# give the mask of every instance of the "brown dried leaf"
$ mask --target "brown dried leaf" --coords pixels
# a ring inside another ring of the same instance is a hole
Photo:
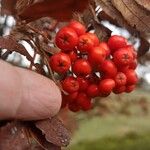
[[[27,59],[32,62],[32,58],[30,54],[28,52],[23,45],[19,44],[16,40],[8,36],[4,37],[0,37],[0,48],[4,49],[8,49],[10,51],[14,51],[19,53],[25,56],[26,56]]]
[[[148,41],[141,37],[140,39],[141,41],[140,42],[140,46],[138,50],[138,57],[142,56],[147,52],[150,50],[150,43]]]
[[[90,23],[92,25],[95,30],[95,34],[97,35],[100,40],[106,40],[110,37],[111,33],[111,31],[107,28],[102,25],[103,24],[98,23],[97,17],[95,13],[94,9],[91,5],[91,9],[86,9],[83,14],[83,21],[86,25],[87,27]]]
[[[41,121],[37,121],[35,124],[37,128],[41,130],[43,134],[44,134],[47,141],[54,144],[54,145],[61,146],[67,146],[69,144],[70,140],[70,135],[68,131],[64,126],[60,120],[58,119],[56,118],[58,117],[53,117],[53,118]]]
[[[39,1],[28,7],[29,8],[24,9],[20,12],[18,12],[19,15],[22,20],[26,20],[28,22],[35,20],[42,17],[52,17],[59,20],[63,21],[65,20],[69,20],[72,16],[73,12],[77,11],[79,12],[84,10],[88,3],[88,0],[80,0],[80,4],[78,1],[79,0],[54,0],[56,1],[50,0],[43,0],[41,1],[39,3]]]
[[[136,3],[132,1],[133,2],[128,3],[127,7],[120,4],[121,3],[129,1],[128,2],[131,0],[119,0],[121,1],[113,0],[96,0],[96,4],[101,6],[103,10],[103,11],[100,12],[98,16],[99,20],[108,20],[112,23],[118,26],[124,27],[132,34],[140,38],[143,38],[146,43],[148,43],[148,42],[145,37],[150,36],[144,34],[150,34],[150,30],[146,29],[147,31],[147,32],[145,31],[143,35],[143,31],[138,32],[139,26],[138,24],[138,28],[137,30],[134,26],[134,22],[135,16],[131,16],[133,17],[129,19],[132,23],[132,25],[127,22],[129,18],[125,20],[123,15],[126,15],[125,17],[127,17],[127,12],[128,13],[131,15],[133,15],[129,10],[127,11],[128,8],[131,7],[130,9],[135,11],[136,10],[137,12],[135,5],[133,8],[133,3]],[[145,52],[149,50],[148,46],[144,46],[144,49],[140,47],[140,55],[145,53]],[[144,9],[140,8],[142,9],[142,13],[138,16],[142,17],[142,15],[145,15],[145,11],[143,12]],[[115,3],[117,3],[116,5],[114,4],[113,6],[112,1]],[[114,7],[115,5],[119,10],[119,11]],[[138,7],[139,12],[137,14],[141,13]],[[136,21],[135,24],[140,23]],[[150,23],[147,19],[148,24]],[[148,17],[150,16],[146,13],[148,16]],[[143,29],[141,30],[146,30],[144,29]],[[143,17],[145,18],[145,16]],[[145,21],[145,19],[143,20]]]
[[[24,149],[26,150],[31,147],[30,146],[30,145],[26,136],[24,133],[24,126],[21,124],[16,122],[12,122],[0,128],[0,150],[20,150]]]
[[[96,35],[99,37],[100,41],[107,41],[111,35],[111,31],[107,28],[102,25],[95,22],[93,22],[93,24],[95,31]]]
[[[149,0],[135,0],[139,5],[148,11],[150,11],[150,4]]]
[[[35,1],[33,0],[17,0],[16,7],[17,12],[20,12],[21,11],[30,5]]]
[[[102,7],[103,11],[100,12],[98,16],[99,19],[102,20],[108,20],[112,23],[118,25],[116,26],[121,26],[126,28],[132,33],[137,33],[137,31],[133,28],[130,26],[129,25],[125,19],[124,21],[124,19],[117,9],[112,5],[111,0],[96,0],[97,5],[100,5]]]
[[[46,140],[44,135],[42,134],[41,130],[38,129],[34,126],[32,126],[32,129],[30,126],[29,130],[30,134],[32,137],[42,148],[48,150],[46,149],[55,150],[61,150],[61,147],[58,146],[51,143]]]
[[[15,9],[15,5],[17,0],[2,0],[1,3],[1,15],[5,15],[3,14],[10,15],[15,15],[16,11]]]
[[[135,28],[141,33],[146,33],[144,34],[149,33],[150,35],[150,13],[146,13],[148,12],[140,8],[139,5],[133,0],[112,0],[112,3],[122,15],[125,20],[134,28]]]

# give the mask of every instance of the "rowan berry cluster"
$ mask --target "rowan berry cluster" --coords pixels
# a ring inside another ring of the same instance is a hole
[[[135,70],[137,65],[137,54],[133,46],[128,44],[126,39],[124,37],[116,35],[111,36],[107,42],[103,42],[99,41],[98,37],[94,33],[86,32],[86,29],[84,25],[76,21],[71,21],[68,25],[60,29],[56,35],[55,39],[55,43],[61,51],[58,53],[51,56],[49,62],[52,69],[55,73],[64,77],[61,81],[62,88],[67,94],[62,93],[62,97],[63,99],[62,103],[62,107],[68,107],[70,111],[76,112],[80,110],[86,111],[92,108],[92,99],[95,97],[104,97],[108,96],[112,92],[118,94],[125,92],[129,93],[135,89],[135,86],[138,80]]]

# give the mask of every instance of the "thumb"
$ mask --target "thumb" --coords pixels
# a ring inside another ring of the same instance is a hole
[[[57,86],[56,86],[54,82],[43,76],[29,70],[16,67],[13,66],[5,62],[1,61],[0,62],[0,76],[1,74],[0,83],[0,120],[7,119],[12,119],[31,120],[35,120],[44,119],[53,116],[57,114],[60,108],[61,104],[61,93]]]

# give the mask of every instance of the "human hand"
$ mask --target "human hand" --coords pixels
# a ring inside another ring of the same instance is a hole
[[[44,119],[53,116],[57,114],[60,108],[61,104],[61,93],[59,89],[55,84],[55,83],[47,78],[36,73],[28,70],[13,66],[1,60],[0,61],[0,120],[11,119],[31,120],[35,120]]]

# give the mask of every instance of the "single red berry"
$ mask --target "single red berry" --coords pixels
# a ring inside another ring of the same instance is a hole
[[[115,81],[112,79],[103,79],[105,80],[101,80],[99,84],[99,90],[102,95],[105,95],[106,93],[106,95],[111,93],[111,92],[115,86]]]
[[[79,22],[74,20],[72,20],[69,24],[68,26],[75,30],[78,35],[79,36],[85,34],[86,30],[85,26]]]
[[[70,59],[72,63],[76,60],[77,60],[77,58],[78,56],[76,51],[75,50],[71,50],[73,51],[70,51],[67,53],[70,58]]]
[[[105,77],[110,78],[114,78],[116,76],[117,72],[117,68],[113,62],[114,61],[108,60],[104,60],[102,64],[98,66],[98,71],[103,74],[102,75],[105,79]]]
[[[110,37],[108,41],[108,45],[111,50],[112,53],[121,48],[125,47],[127,44],[127,40],[123,37],[118,35],[114,35]]]
[[[98,65],[102,63],[105,59],[106,57],[106,53],[104,49],[100,47],[93,47],[89,53],[88,57],[89,57],[90,62],[92,62],[92,63],[97,65],[98,63]]]
[[[129,68],[128,64],[127,66],[117,66],[118,72],[123,72],[123,73],[129,69]]]
[[[111,52],[109,47],[107,43],[106,42],[102,42],[99,44],[99,48],[100,47],[104,49],[106,53],[106,57],[110,56],[110,54]]]
[[[126,49],[132,53],[133,57],[133,59],[136,59],[137,57],[137,53],[133,45],[129,45],[125,46]]]
[[[118,86],[122,86],[126,85],[127,79],[127,78],[125,74],[121,72],[118,72],[115,78],[114,79],[117,87]]]
[[[92,69],[88,61],[84,59],[77,59],[73,65],[72,69],[74,73],[78,76],[86,76],[90,74],[92,70]]]
[[[135,88],[137,86],[133,85],[128,85],[127,87],[126,85],[126,89],[125,92],[128,93],[132,92]]]
[[[131,69],[135,70],[137,66],[137,60],[135,58],[129,65],[129,69]]]
[[[89,84],[87,79],[86,79],[82,77],[77,77],[77,80],[79,84],[79,91],[85,91],[87,88]]]
[[[62,81],[62,87],[65,91],[69,93],[73,93],[79,90],[79,84],[76,78],[75,78],[71,76],[70,76],[66,78]]]
[[[81,35],[79,38],[79,41],[77,46],[79,51],[83,52],[87,52],[91,50],[94,45],[94,43],[90,37],[88,35],[84,34],[85,35]]]
[[[92,106],[91,103],[91,99],[89,98],[88,97],[85,93],[79,93],[77,97],[76,101],[79,106],[81,106],[81,109],[85,111],[89,110],[89,108],[90,110]]]
[[[91,109],[92,109],[92,105],[91,101],[87,100],[83,102],[81,107],[83,111],[87,111]]]
[[[58,47],[64,51],[68,51],[73,50],[76,45],[77,45],[78,41],[78,36],[77,34],[72,28],[68,27],[64,27],[60,29],[56,35],[55,42]]]
[[[88,32],[88,33],[85,34],[87,35],[91,38],[94,43],[94,46],[98,46],[99,44],[99,40],[96,34]]]
[[[56,54],[54,54],[54,55],[50,57],[50,61],[49,62],[52,69],[54,71],[58,73],[64,73],[68,71],[71,66],[71,62],[69,56],[67,54],[60,52]]]
[[[117,94],[121,94],[121,93],[125,92],[126,88],[126,86],[117,86],[119,87],[116,86],[113,90],[114,93]]]
[[[126,48],[122,48],[118,50],[113,54],[113,60],[114,62],[117,66],[128,65],[132,62],[133,58],[133,56],[131,52],[129,52]]]
[[[135,70],[129,69],[125,72],[125,74],[127,78],[127,85],[132,85],[137,83],[138,82],[138,78],[136,73]]]
[[[68,109],[73,112],[77,112],[80,111],[81,108],[80,107],[76,102],[72,102],[74,103],[69,103],[68,105]]]
[[[94,84],[90,84],[87,89],[86,92],[89,97],[93,98],[98,96],[99,94],[99,90],[98,85]]]
[[[77,97],[78,93],[79,92],[75,92],[71,93],[68,95],[67,96],[68,103],[70,103],[74,102]]]

